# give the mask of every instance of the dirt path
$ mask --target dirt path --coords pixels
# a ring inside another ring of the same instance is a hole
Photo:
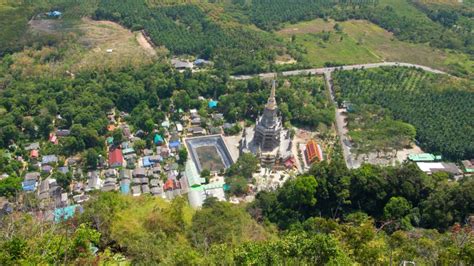
[[[137,41],[143,49],[149,53],[151,55],[156,56],[157,54],[156,50],[153,47],[145,37],[142,32],[138,32],[137,34],[136,32],[136,37]]]

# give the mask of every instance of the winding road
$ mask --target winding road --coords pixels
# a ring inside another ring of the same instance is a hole
[[[264,79],[273,79],[278,74],[285,76],[289,76],[306,75],[310,74],[315,75],[324,75],[325,77],[326,85],[329,90],[331,99],[335,106],[335,114],[336,130],[340,140],[340,144],[342,148],[343,154],[347,167],[351,169],[354,168],[358,168],[360,165],[353,161],[353,157],[351,151],[351,145],[349,140],[347,137],[347,131],[344,114],[342,109],[339,109],[334,96],[333,85],[331,75],[333,71],[341,70],[368,69],[389,66],[414,67],[429,72],[437,74],[446,74],[448,73],[425,66],[414,64],[398,62],[383,62],[381,63],[360,64],[354,65],[348,65],[337,67],[332,67],[308,69],[300,70],[286,71],[279,73],[274,72],[272,73],[264,73],[252,75],[242,75],[232,76],[230,77],[236,80],[246,80],[258,77]]]
[[[252,75],[235,75],[230,77],[236,80],[244,80],[251,79],[257,77],[264,79],[270,79],[275,77],[275,75],[280,74],[283,76],[291,76],[312,74],[315,75],[322,75],[329,72],[333,72],[337,70],[344,70],[365,69],[382,67],[387,66],[393,66],[412,67],[424,70],[425,71],[437,74],[447,74],[445,72],[425,66],[415,64],[398,62],[383,62],[379,63],[373,63],[365,64],[349,65],[334,67],[317,68],[309,69],[286,71],[279,73],[274,72],[268,73],[264,73]]]

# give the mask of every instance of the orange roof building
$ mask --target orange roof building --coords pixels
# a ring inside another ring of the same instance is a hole
[[[322,161],[323,159],[323,155],[322,150],[319,144],[317,144],[314,140],[310,140],[306,145],[305,155],[307,160],[308,164],[314,163],[316,161]]]

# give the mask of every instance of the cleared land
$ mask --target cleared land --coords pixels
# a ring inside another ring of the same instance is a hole
[[[134,33],[122,27],[116,23],[108,21],[95,21],[88,19],[84,19],[79,29],[85,33],[80,39],[80,43],[87,47],[93,48],[85,52],[82,59],[77,67],[81,69],[100,68],[105,67],[118,68],[127,65],[137,66],[142,64],[151,63],[152,59],[156,54],[155,50],[145,42],[139,42],[137,38],[141,37],[135,35],[141,33]],[[113,52],[107,52],[110,48]]]
[[[61,20],[32,20],[29,24],[29,30],[32,34],[54,36],[62,41],[54,47],[46,46],[39,50],[27,49],[13,55],[13,63],[11,69],[23,75],[62,75],[72,73],[87,69],[97,70],[116,69],[129,65],[134,67],[153,62],[157,57],[157,51],[146,42],[141,34],[132,32],[113,22],[107,21],[96,21],[85,18],[75,23],[64,25]]]
[[[343,22],[339,22],[339,31],[335,30],[336,21],[326,21],[320,19],[289,25],[277,33],[290,42],[293,35],[296,43],[304,47],[307,53],[306,57],[309,62],[316,67],[322,66],[328,62],[344,64],[369,63],[385,61],[398,61],[429,66],[449,72],[460,71],[468,73],[472,76],[474,72],[474,62],[470,59],[468,55],[457,52],[438,50],[423,44],[415,44],[397,40],[391,33],[374,24],[367,21],[358,20],[354,20]]]

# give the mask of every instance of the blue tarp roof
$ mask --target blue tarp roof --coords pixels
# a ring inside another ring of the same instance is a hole
[[[217,107],[218,103],[217,101],[211,100],[210,102],[209,100],[208,106],[209,108],[213,108]]]
[[[169,146],[171,148],[175,148],[180,146],[180,141],[178,140],[172,140],[174,141],[170,141]]]
[[[149,167],[153,165],[154,164],[150,161],[150,157],[148,156],[144,157],[143,158],[143,166],[145,167]]]
[[[22,182],[22,189],[25,191],[35,191],[36,187],[36,180],[27,180]]]
[[[34,180],[27,180],[22,182],[21,183],[21,187],[22,187],[24,191],[35,191],[36,187],[36,181]]]
[[[126,195],[130,193],[130,184],[122,184],[121,183],[120,188],[121,193]]]
[[[72,217],[73,217],[77,209],[79,208],[79,212],[82,212],[82,207],[78,205],[73,205],[62,208],[56,208],[54,211],[54,220],[55,222],[59,222],[63,220],[67,220]]]

